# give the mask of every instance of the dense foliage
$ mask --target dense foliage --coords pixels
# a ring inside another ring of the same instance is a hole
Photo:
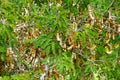
[[[25,79],[32,80],[119,80],[120,70],[120,7],[120,0],[0,0],[0,76],[0,80],[27,80]]]

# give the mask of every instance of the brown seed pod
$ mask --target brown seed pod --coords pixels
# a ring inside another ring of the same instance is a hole
[[[110,40],[111,35],[110,32],[106,32],[106,42],[107,44]]]

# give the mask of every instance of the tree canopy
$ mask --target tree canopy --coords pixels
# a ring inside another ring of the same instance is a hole
[[[0,0],[0,80],[27,80],[25,79],[32,80],[119,80],[120,70],[120,0]]]

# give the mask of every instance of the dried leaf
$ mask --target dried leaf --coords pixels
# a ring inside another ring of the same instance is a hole
[[[60,38],[60,35],[59,30],[56,35],[57,41],[59,41],[59,43],[62,47],[62,38]]]
[[[112,39],[115,40],[115,32],[112,32]]]
[[[75,59],[76,59],[76,53],[72,53],[72,58]]]
[[[108,43],[110,39],[111,35],[110,32],[106,32],[106,43]]]
[[[76,22],[73,22],[73,30],[75,31],[79,30],[77,29],[78,25]]]
[[[118,26],[118,33],[120,33],[120,23]]]
[[[91,26],[93,26],[95,21],[94,15],[92,9],[90,5],[88,5],[88,8],[89,16],[91,20],[90,24],[91,22]]]
[[[40,53],[40,57],[43,58],[45,58],[46,55],[44,51],[41,51]]]
[[[62,0],[58,0],[57,6],[61,6],[62,4]]]
[[[68,47],[67,50],[72,50],[74,46],[75,45],[72,45]]]
[[[100,22],[98,22],[97,25],[99,31],[102,31],[102,23]]]
[[[94,20],[94,18],[91,6],[89,5],[88,4],[88,9],[89,15],[92,20]]]

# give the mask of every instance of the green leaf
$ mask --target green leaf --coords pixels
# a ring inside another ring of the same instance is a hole
[[[45,49],[46,54],[48,55],[51,51],[51,46],[47,46]]]
[[[83,32],[81,32],[80,35],[80,39],[82,42],[82,46],[85,46],[86,44],[86,34]]]
[[[1,53],[3,54],[0,54],[0,59],[3,61],[5,61],[6,57],[5,53]]]
[[[40,47],[43,46],[44,42],[48,39],[39,37],[38,38],[33,41],[35,42],[33,42],[35,47],[37,48],[39,45]]]
[[[41,43],[41,48],[45,49],[46,47],[51,45],[51,39],[46,39],[46,40],[42,45]]]
[[[1,46],[0,47],[0,52],[6,52],[6,48]]]
[[[24,43],[26,44],[33,43],[34,39],[27,39],[29,40],[25,40]]]
[[[56,54],[56,47],[54,46],[56,46],[55,42],[52,42],[52,50],[53,54]]]

